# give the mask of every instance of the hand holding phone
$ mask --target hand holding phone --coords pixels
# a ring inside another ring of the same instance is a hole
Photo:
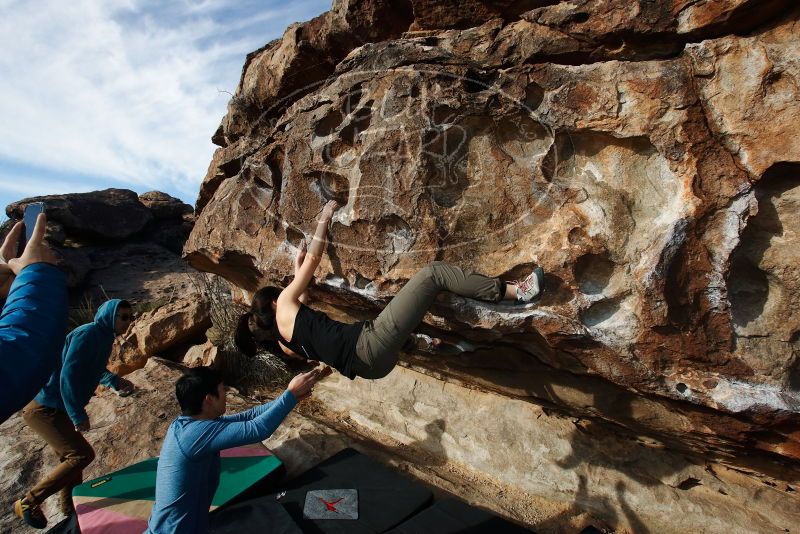
[[[27,244],[31,239],[36,226],[37,220],[39,215],[44,213],[44,203],[39,202],[29,204],[25,206],[23,217],[24,233],[19,241],[17,257],[22,256],[25,248]]]
[[[44,213],[39,213],[31,227],[30,237],[27,241],[22,254],[17,254],[19,242],[25,229],[22,223],[17,223],[8,235],[0,251],[8,268],[12,271],[13,275],[18,275],[25,267],[38,263],[47,263],[55,265],[59,262],[44,240],[46,228],[46,217]]]

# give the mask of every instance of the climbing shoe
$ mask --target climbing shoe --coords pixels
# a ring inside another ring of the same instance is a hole
[[[544,272],[541,267],[537,267],[530,275],[523,280],[516,283],[517,302],[526,303],[531,302],[541,296],[544,288]]]
[[[437,353],[442,341],[440,340],[424,334],[411,333],[404,347],[407,352],[415,351],[433,354]]]
[[[17,500],[14,504],[14,511],[15,515],[23,519],[28,526],[37,529],[44,529],[47,525],[47,520],[39,505],[30,505],[25,498]]]

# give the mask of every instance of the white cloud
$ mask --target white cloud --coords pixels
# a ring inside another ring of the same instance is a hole
[[[96,183],[86,182],[79,182],[67,180],[56,180],[34,176],[17,174],[12,177],[1,176],[0,183],[0,193],[9,193],[17,196],[21,198],[32,196],[40,196],[93,191],[99,188]]]
[[[225,112],[229,92],[235,89],[246,53],[279,36],[290,22],[307,19],[329,8],[329,1],[310,0],[293,4],[291,8],[283,3],[222,2],[217,0],[161,2],[142,0],[0,1],[3,16],[0,20],[0,73],[4,82],[0,86],[0,159],[58,173],[104,177],[138,186],[180,192],[185,199],[194,198],[214,148],[209,140]],[[4,184],[6,191],[14,187],[22,194],[23,186]]]

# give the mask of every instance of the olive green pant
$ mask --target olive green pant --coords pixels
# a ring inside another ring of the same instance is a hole
[[[95,458],[94,450],[81,433],[75,430],[73,423],[64,411],[40,405],[35,401],[31,401],[22,411],[22,417],[29,427],[48,443],[59,457],[60,463],[56,468],[36,484],[25,497],[30,504],[39,505],[50,496],[60,491],[62,500],[68,500],[73,487],[82,483],[83,469],[89,465]]]
[[[491,302],[499,302],[503,297],[501,290],[503,284],[500,280],[469,271],[464,271],[459,267],[443,262],[434,262],[421,270],[402,288],[375,320],[366,322],[357,342],[356,349],[356,357],[352,367],[356,375],[368,379],[377,379],[388,375],[397,363],[398,355],[410,335],[421,322],[439,292],[445,290],[461,296]]]

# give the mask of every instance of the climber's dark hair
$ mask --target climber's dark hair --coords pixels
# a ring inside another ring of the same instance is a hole
[[[234,336],[234,341],[238,349],[244,354],[251,357],[256,355],[260,348],[281,354],[281,350],[277,342],[277,326],[275,320],[275,314],[271,306],[272,302],[277,300],[282,290],[275,287],[265,287],[260,289],[254,294],[249,311],[240,317],[237,326]],[[265,345],[259,346],[250,329],[249,322],[253,317],[258,328],[270,334],[270,339],[275,340]]]

